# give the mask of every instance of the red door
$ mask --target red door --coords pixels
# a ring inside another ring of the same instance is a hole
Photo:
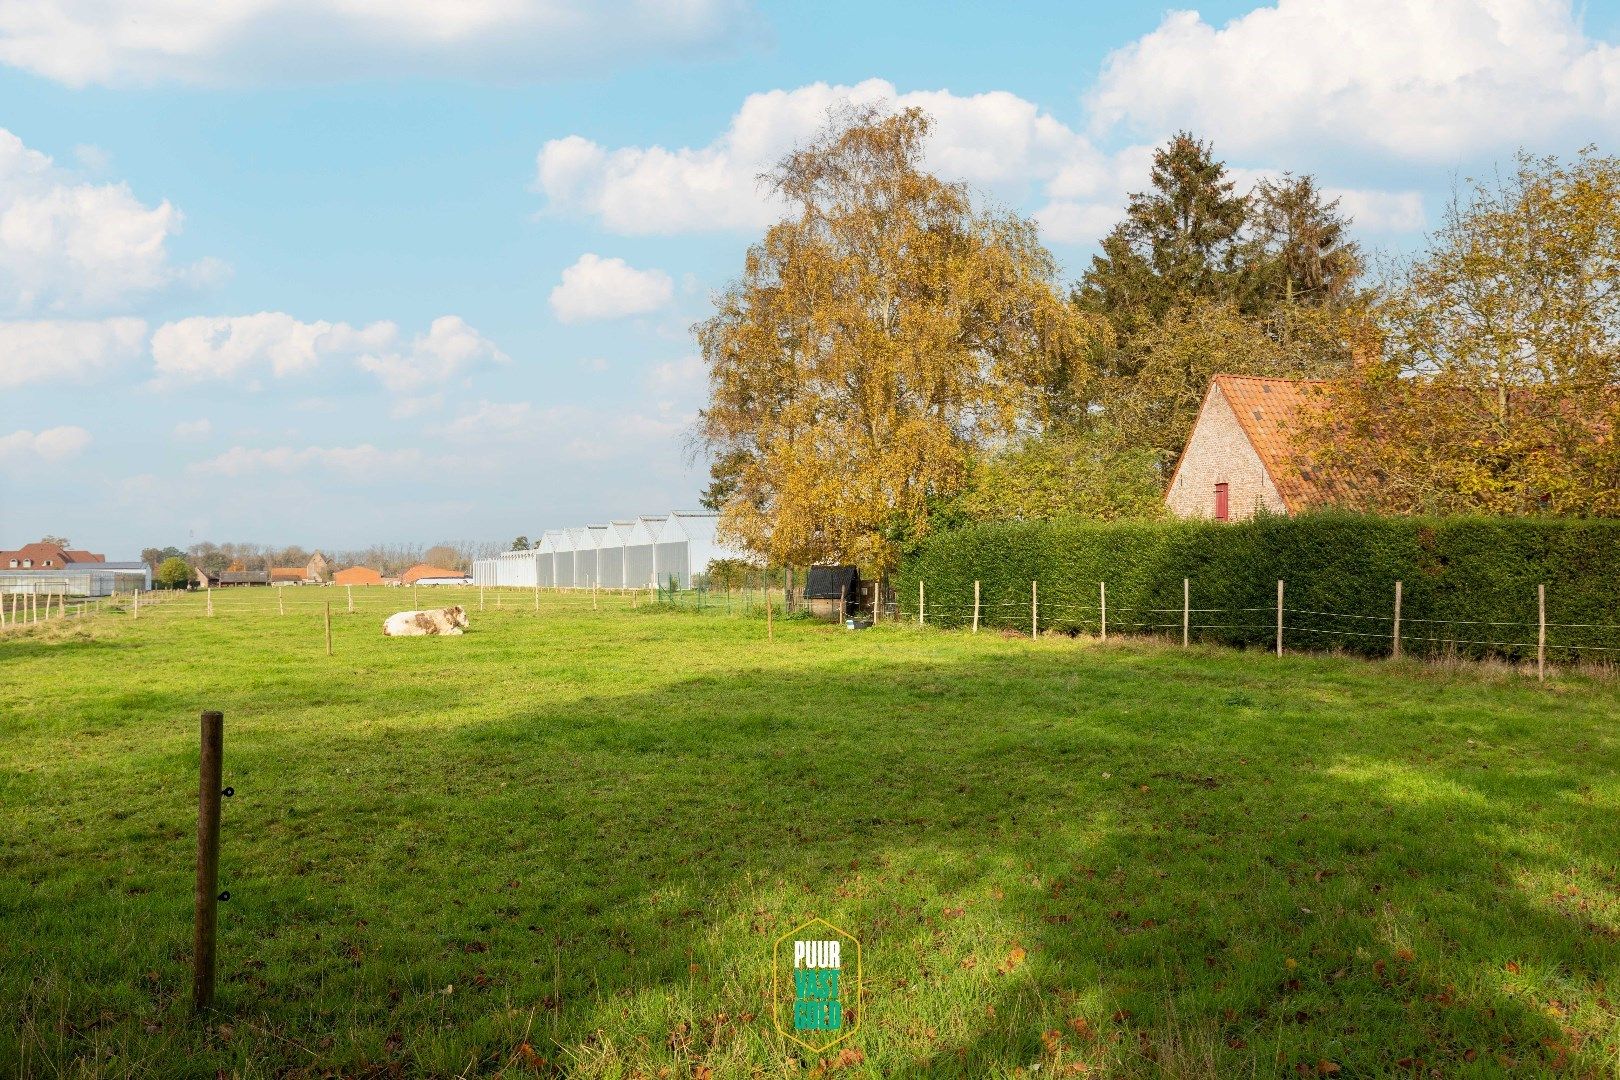
[[[1229,521],[1229,505],[1228,484],[1223,482],[1215,484],[1215,520],[1222,521]]]

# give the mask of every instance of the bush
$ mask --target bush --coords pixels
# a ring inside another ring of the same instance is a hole
[[[169,589],[181,589],[187,587],[192,577],[191,567],[182,559],[177,557],[170,557],[159,566],[154,577],[154,583],[161,587]]]
[[[974,580],[981,581],[981,625],[1029,630],[1031,581],[1037,581],[1041,630],[1096,633],[1100,626],[1098,582],[1107,582],[1108,631],[1181,634],[1183,578],[1190,580],[1192,639],[1238,646],[1271,646],[1275,639],[1276,581],[1285,580],[1285,647],[1300,649],[1336,647],[1378,656],[1390,654],[1395,581],[1403,582],[1402,651],[1414,655],[1534,657],[1537,629],[1537,584],[1546,584],[1549,657],[1601,659],[1620,649],[1620,618],[1613,614],[1620,554],[1620,519],[1390,518],[1328,511],[1297,517],[1263,516],[1235,524],[1189,521],[1105,524],[1075,520],[974,525],[932,536],[903,566],[895,583],[902,610],[915,617],[918,580],[925,583],[928,622],[953,628],[970,623]]]

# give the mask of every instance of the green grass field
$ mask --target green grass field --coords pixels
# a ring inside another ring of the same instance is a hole
[[[880,627],[863,633],[780,619],[768,646],[763,618],[628,608],[628,600],[524,595],[492,596],[462,638],[383,639],[381,616],[409,603],[409,590],[368,590],[350,616],[341,589],[289,589],[283,617],[270,590],[218,593],[212,620],[198,597],[0,637],[0,1076],[620,1076],[937,1075],[941,1076],[1614,1075],[1620,1060],[1620,688],[1564,674],[1545,685],[1505,669],[1387,663]],[[768,1018],[773,939],[814,915],[861,938],[864,976],[858,1031],[841,1056],[795,1053]],[[225,802],[218,1014],[188,1017],[199,709],[226,713]],[[335,657],[325,656],[319,607],[334,599]]]

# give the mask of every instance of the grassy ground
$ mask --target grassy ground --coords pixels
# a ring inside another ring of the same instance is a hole
[[[1620,1033],[1610,982],[1620,975],[1620,689],[1566,675],[1545,686],[1503,670],[1417,666],[883,628],[861,633],[781,620],[768,647],[762,619],[626,609],[622,600],[510,596],[477,611],[465,638],[382,639],[378,622],[409,595],[366,590],[351,617],[341,590],[289,590],[284,617],[269,590],[218,593],[212,620],[198,598],[0,637],[0,1075],[510,1075],[648,1076],[905,1075],[1615,1075]],[[853,931],[863,941],[864,991],[854,1052],[822,1061],[790,1051],[765,1013],[774,937],[814,914]],[[186,1014],[199,709],[226,712],[225,806],[219,1014],[195,1023]],[[335,599],[335,657],[325,656],[318,606]]]

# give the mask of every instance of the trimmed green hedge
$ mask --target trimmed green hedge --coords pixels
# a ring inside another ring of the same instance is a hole
[[[1099,628],[1099,582],[1106,582],[1109,633],[1164,633],[1180,640],[1184,578],[1190,580],[1192,639],[1244,647],[1271,647],[1275,641],[1276,581],[1285,580],[1285,648],[1310,649],[1336,647],[1379,657],[1390,653],[1395,581],[1403,582],[1401,642],[1408,655],[1535,657],[1538,583],[1547,585],[1548,659],[1620,659],[1620,519],[1390,518],[1332,512],[1292,517],[1264,516],[1232,524],[1197,521],[1104,524],[1082,520],[976,525],[937,534],[904,564],[895,582],[901,615],[916,618],[918,581],[925,585],[925,619],[932,625],[961,628],[971,622],[974,580],[981,581],[981,626],[1030,631],[1031,581],[1037,581],[1041,632],[1096,633]]]

